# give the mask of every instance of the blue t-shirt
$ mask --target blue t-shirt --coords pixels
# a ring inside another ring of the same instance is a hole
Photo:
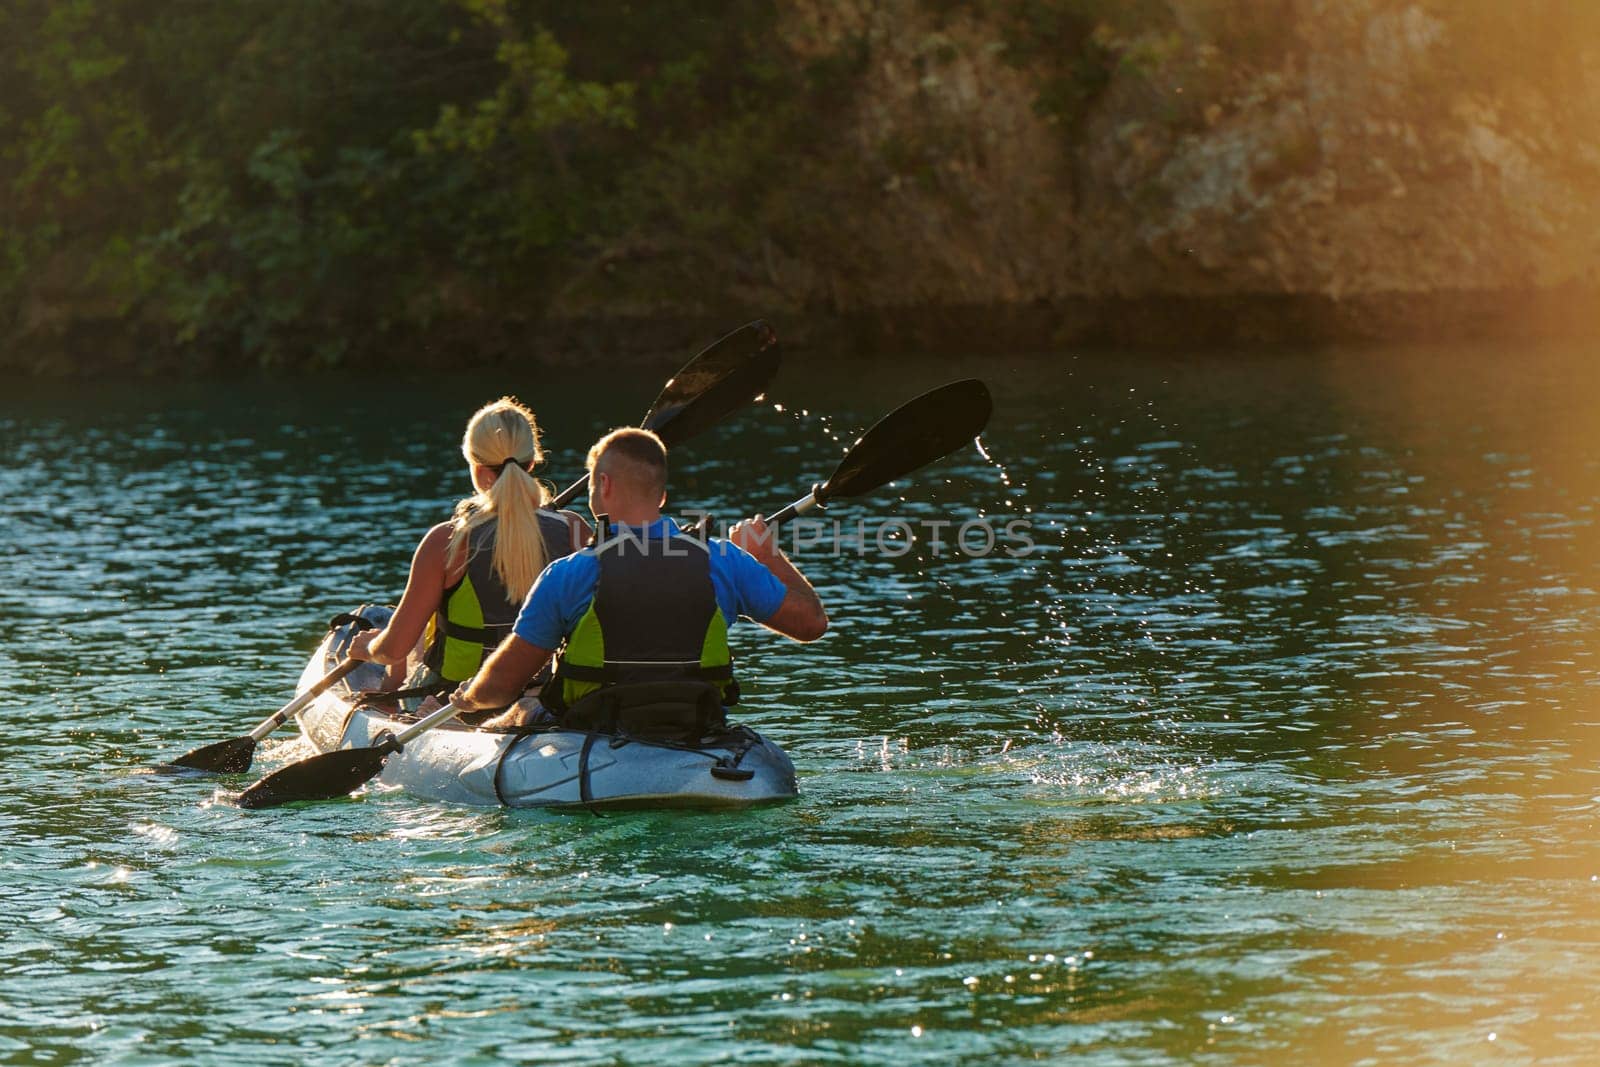
[[[573,631],[591,604],[601,572],[594,546],[553,561],[543,572],[522,604],[513,632],[521,639],[538,648],[553,650]],[[780,608],[787,591],[781,580],[746,551],[723,539],[708,539],[711,578],[717,604],[730,625],[741,615],[763,623]],[[645,527],[615,527],[617,534],[654,541],[680,532],[673,518],[664,517]]]

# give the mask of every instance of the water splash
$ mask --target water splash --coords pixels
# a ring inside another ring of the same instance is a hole
[[[995,469],[1002,484],[1005,488],[1005,506],[1009,508],[1018,507],[1014,497],[1015,491],[1008,466],[996,459],[985,444],[981,434],[973,440],[976,449],[983,459]]]
[[[841,454],[847,451],[857,438],[852,437],[848,443],[843,439],[834,424],[832,416],[821,412],[813,412],[808,409],[789,407],[778,401],[770,401],[769,406],[776,413],[786,415],[796,424],[802,426],[810,426],[815,425],[832,444],[840,449]],[[756,398],[757,404],[767,399],[764,395]]]

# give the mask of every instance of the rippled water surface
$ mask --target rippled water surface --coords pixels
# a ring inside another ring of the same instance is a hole
[[[673,502],[724,516],[783,505],[830,471],[844,440],[913,393],[957,376],[983,375],[997,396],[986,461],[974,448],[874,498],[836,504],[838,521],[1025,520],[1034,552],[973,558],[925,539],[904,555],[813,547],[798,557],[833,613],[832,632],[808,648],[740,627],[747,720],[788,747],[801,777],[799,802],[740,814],[567,815],[449,807],[386,792],[253,814],[215,801],[224,783],[143,774],[153,762],[244,731],[284,701],[330,614],[399,593],[416,539],[467,486],[455,441],[475,405],[510,390],[545,419],[552,481],[568,481],[595,432],[640,416],[665,373],[491,374],[456,382],[13,385],[0,401],[5,717],[0,733],[0,1060],[42,1063],[928,1063],[1593,1062],[1600,1035],[1600,676],[1592,646],[1600,623],[1600,371],[1591,349],[1150,357],[1085,355],[849,364],[792,355],[772,399],[675,456]],[[306,753],[286,730],[257,757],[258,771]]]

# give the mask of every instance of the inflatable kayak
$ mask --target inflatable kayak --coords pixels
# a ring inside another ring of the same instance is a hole
[[[797,795],[794,767],[782,749],[747,727],[735,726],[692,743],[669,742],[559,728],[508,731],[479,729],[449,721],[416,737],[389,758],[376,782],[424,798],[464,804],[597,809],[682,807],[703,808],[741,807],[791,799]],[[416,717],[361,701],[362,690],[377,689],[384,668],[365,663],[296,714],[302,733],[319,752],[371,746],[384,730],[397,734]],[[359,624],[351,621],[330,630],[303,672],[297,691],[305,692],[340,662]],[[393,611],[380,607],[364,607],[358,615],[381,627]]]

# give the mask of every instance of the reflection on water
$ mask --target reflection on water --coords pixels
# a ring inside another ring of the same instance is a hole
[[[804,650],[753,631],[739,635],[750,721],[787,745],[801,774],[801,802],[746,814],[572,816],[441,807],[389,793],[256,815],[213,803],[215,783],[136,773],[153,761],[244,730],[283,701],[326,616],[363,600],[396,596],[416,537],[467,487],[454,446],[462,421],[486,397],[519,391],[545,420],[552,480],[565,484],[595,433],[642,413],[658,383],[643,372],[607,396],[579,377],[374,386],[349,382],[231,386],[27,387],[0,406],[0,476],[11,571],[0,586],[1,658],[15,701],[0,747],[14,787],[0,803],[0,895],[10,918],[0,945],[0,1059],[364,1063],[447,1057],[575,1062],[1104,1062],[1263,1062],[1291,1049],[1315,1062],[1589,1061],[1600,1010],[1596,663],[1600,372],[1587,352],[1387,352],[1191,358],[1066,357],[789,367],[772,401],[674,457],[673,503],[726,517],[781,506],[827,475],[856,431],[915,392],[958,376],[985,376],[998,402],[984,445],[878,496],[834,507],[840,521],[1028,519],[1034,552],[973,558],[924,536],[903,557],[850,551],[801,557],[835,617],[831,636]],[[262,747],[258,769],[305,753],[286,732]]]

